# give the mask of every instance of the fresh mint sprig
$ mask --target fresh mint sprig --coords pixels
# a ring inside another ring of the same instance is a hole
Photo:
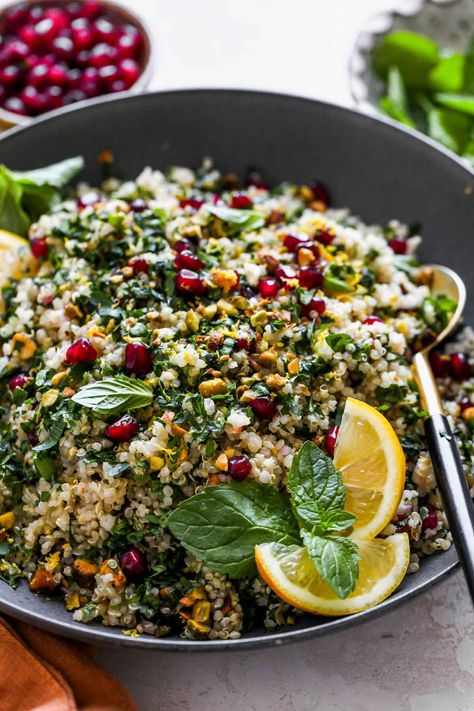
[[[288,478],[289,500],[273,487],[252,482],[232,482],[207,488],[202,492],[182,502],[167,516],[166,523],[171,532],[185,548],[216,571],[226,573],[233,579],[256,575],[254,545],[271,542],[305,545],[321,576],[328,582],[339,597],[344,598],[354,589],[358,575],[358,555],[356,542],[334,534],[345,530],[355,523],[355,516],[344,510],[345,490],[340,473],[336,471],[332,460],[312,442],[306,442],[295,457]]]

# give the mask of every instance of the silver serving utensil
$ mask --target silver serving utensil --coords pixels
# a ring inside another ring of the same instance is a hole
[[[466,300],[466,288],[460,276],[447,267],[436,265],[427,265],[432,272],[431,292],[435,295],[444,295],[456,302],[457,306],[447,325],[434,341],[415,354],[413,360],[420,393],[424,408],[430,414],[423,424],[434,471],[455,546],[462,566],[473,603],[474,603],[474,505],[471,499],[464,470],[453,432],[444,412],[429,360],[429,352],[443,341],[458,326],[462,316]]]

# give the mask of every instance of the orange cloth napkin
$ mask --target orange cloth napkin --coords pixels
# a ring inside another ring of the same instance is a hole
[[[88,645],[67,640],[34,628],[26,624],[11,620],[0,619],[0,711],[138,711],[122,684],[96,662],[91,649]]]

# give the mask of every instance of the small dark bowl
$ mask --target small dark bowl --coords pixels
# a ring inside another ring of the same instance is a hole
[[[125,92],[120,94],[137,94],[143,92],[148,85],[152,76],[154,51],[151,31],[140,17],[127,7],[118,3],[107,0],[100,0],[105,16],[112,21],[118,21],[133,25],[140,33],[143,39],[143,43],[138,60],[141,68],[141,74],[135,83]],[[15,126],[22,126],[27,125],[37,119],[34,117],[21,115],[4,109],[0,107],[0,131]],[[61,5],[62,0],[25,0],[28,4],[45,8]],[[0,9],[0,35],[3,34],[4,19],[5,15],[10,9],[19,4],[20,0],[17,0]],[[76,104],[85,105],[95,99],[87,99]]]

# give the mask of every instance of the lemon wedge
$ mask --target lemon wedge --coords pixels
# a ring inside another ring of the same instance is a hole
[[[347,398],[335,447],[334,466],[341,472],[346,491],[345,509],[357,517],[350,537],[358,541],[372,539],[384,529],[394,516],[399,505],[405,482],[406,463],[403,451],[395,432],[386,418],[374,408],[363,402],[352,398]]]
[[[20,278],[29,271],[32,265],[32,256],[29,241],[13,233],[0,229],[0,288],[3,287],[10,278],[16,279]]]
[[[379,538],[371,541],[358,541],[360,559],[359,564],[359,577],[354,591],[345,599],[339,598],[329,585],[319,574],[305,547],[275,543],[260,544],[255,547],[255,558],[259,574],[278,596],[291,605],[310,613],[330,616],[347,615],[365,610],[381,602],[393,592],[404,578],[409,563],[410,553],[409,539],[407,533],[400,533],[383,539]]]

